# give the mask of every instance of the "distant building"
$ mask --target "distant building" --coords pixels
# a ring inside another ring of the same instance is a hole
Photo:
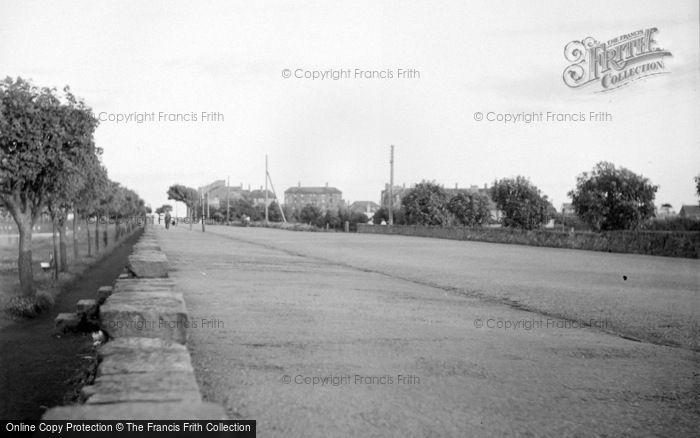
[[[265,191],[261,186],[260,190],[251,190],[249,185],[247,190],[243,190],[243,183],[238,186],[231,186],[227,187],[225,180],[218,180],[206,185],[198,188],[199,193],[203,195],[209,207],[218,208],[225,207],[227,202],[232,203],[237,200],[244,199],[250,202],[254,205],[265,205]],[[275,198],[273,193],[268,190],[268,204],[270,204]]]
[[[376,202],[370,201],[357,201],[352,203],[349,207],[351,211],[364,213],[367,217],[369,219],[373,217],[375,212],[379,210],[380,206]]]
[[[401,186],[394,186],[392,191],[393,199],[393,207],[398,209],[401,205],[401,201],[409,189],[407,189],[405,183]],[[385,188],[380,193],[380,201],[381,207],[386,207],[390,205],[390,201],[389,184],[385,184]]]
[[[285,191],[285,204],[290,207],[295,211],[300,211],[305,205],[313,205],[317,207],[323,212],[330,210],[336,210],[344,205],[342,198],[342,192],[338,189],[334,187],[329,187],[327,183],[324,187],[302,187],[300,184],[296,187],[291,187]]]
[[[243,194],[244,198],[248,200],[255,206],[260,205],[265,206],[266,200],[265,191],[262,187],[258,190],[253,190]],[[268,190],[267,193],[267,201],[268,207],[275,199],[274,194]]]
[[[679,216],[683,218],[687,218],[696,220],[700,220],[700,205],[683,205],[680,210]]]

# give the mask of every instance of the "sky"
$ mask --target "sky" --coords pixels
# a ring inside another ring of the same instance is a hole
[[[655,204],[671,203],[677,211],[684,204],[697,203],[692,177],[700,173],[700,96],[699,1],[673,1],[673,7],[658,1],[354,1],[78,1],[46,2],[0,0],[0,76],[31,78],[39,86],[69,87],[102,119],[95,135],[111,178],[137,191],[154,208],[168,202],[166,188],[175,183],[198,187],[218,179],[229,179],[231,185],[258,188],[265,183],[265,155],[269,158],[270,174],[279,198],[289,186],[336,186],[347,201],[379,200],[380,192],[389,179],[389,149],[395,145],[395,183],[409,185],[429,179],[449,187],[491,184],[497,178],[525,175],[560,208],[580,173],[591,170],[598,161],[609,161],[643,175],[659,186]],[[672,53],[663,58],[665,73],[641,79],[611,91],[600,92],[593,86],[569,88],[561,77],[569,63],[563,53],[568,42],[591,37],[603,42],[648,27],[656,28],[655,45]],[[584,114],[586,120],[505,123],[485,119],[507,114]],[[330,70],[351,72],[341,79],[303,77]],[[607,114],[601,122],[590,121],[591,112]],[[153,120],[136,121],[136,114],[154,114]],[[218,119],[203,120],[202,113],[218,113]],[[117,122],[118,114],[132,114],[132,120]],[[412,73],[399,77],[399,68]]]

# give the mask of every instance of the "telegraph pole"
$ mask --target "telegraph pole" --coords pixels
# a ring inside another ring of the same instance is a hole
[[[226,223],[228,226],[229,222],[229,207],[230,187],[230,179],[231,178],[227,177],[227,191],[226,202],[227,200],[226,206],[227,204],[226,213]]]
[[[202,225],[202,232],[205,232],[205,217],[204,198],[204,192],[202,189],[200,192],[201,217]]]
[[[268,161],[268,157],[266,154],[265,159],[265,223],[267,226],[269,218],[268,199],[268,186],[269,174]]]
[[[389,206],[388,204],[389,212],[389,220],[388,224],[393,226],[393,204],[394,198],[393,194],[394,180],[394,145],[391,145],[390,160],[390,173],[389,196]]]

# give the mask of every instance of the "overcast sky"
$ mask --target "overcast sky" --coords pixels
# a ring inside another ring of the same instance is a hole
[[[389,146],[396,145],[396,184],[434,180],[449,187],[479,185],[518,174],[527,176],[560,207],[579,174],[604,159],[642,174],[660,186],[655,203],[695,203],[693,176],[700,173],[699,18],[698,1],[619,1],[482,1],[478,2],[282,1],[273,2],[193,1],[77,1],[43,2],[0,0],[0,76],[31,78],[39,86],[70,86],[97,114],[138,113],[196,113],[198,121],[127,123],[102,122],[95,133],[111,178],[137,190],[153,208],[167,202],[166,187],[177,182],[195,187],[230,176],[231,184],[258,187],[264,184],[264,158],[269,155],[271,176],[279,197],[291,185],[331,185],[341,189],[346,200],[379,200],[379,194],[389,177]],[[565,44],[590,36],[603,41],[641,29],[657,27],[656,44],[673,54],[664,59],[667,74],[648,77],[612,92],[598,93],[592,88],[571,89],[562,82]],[[571,113],[609,112],[613,121],[510,124],[474,120],[474,112],[517,113],[521,111]],[[392,70],[393,78],[314,80],[294,77],[298,72],[331,69]],[[419,70],[420,78],[397,78],[398,68]],[[221,112],[223,121],[202,122],[201,112]],[[291,78],[283,78],[283,69],[290,69]]]

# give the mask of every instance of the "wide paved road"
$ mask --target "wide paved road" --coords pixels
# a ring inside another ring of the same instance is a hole
[[[332,233],[298,233],[267,229],[208,227],[206,234],[178,226],[158,234],[171,263],[178,289],[183,292],[195,327],[189,330],[189,345],[198,379],[207,399],[224,403],[232,417],[258,420],[259,436],[670,436],[692,436],[700,423],[697,342],[698,261],[416,238]],[[599,328],[579,328],[581,318]],[[682,344],[682,348],[648,343]],[[618,335],[644,339],[638,343]]]

